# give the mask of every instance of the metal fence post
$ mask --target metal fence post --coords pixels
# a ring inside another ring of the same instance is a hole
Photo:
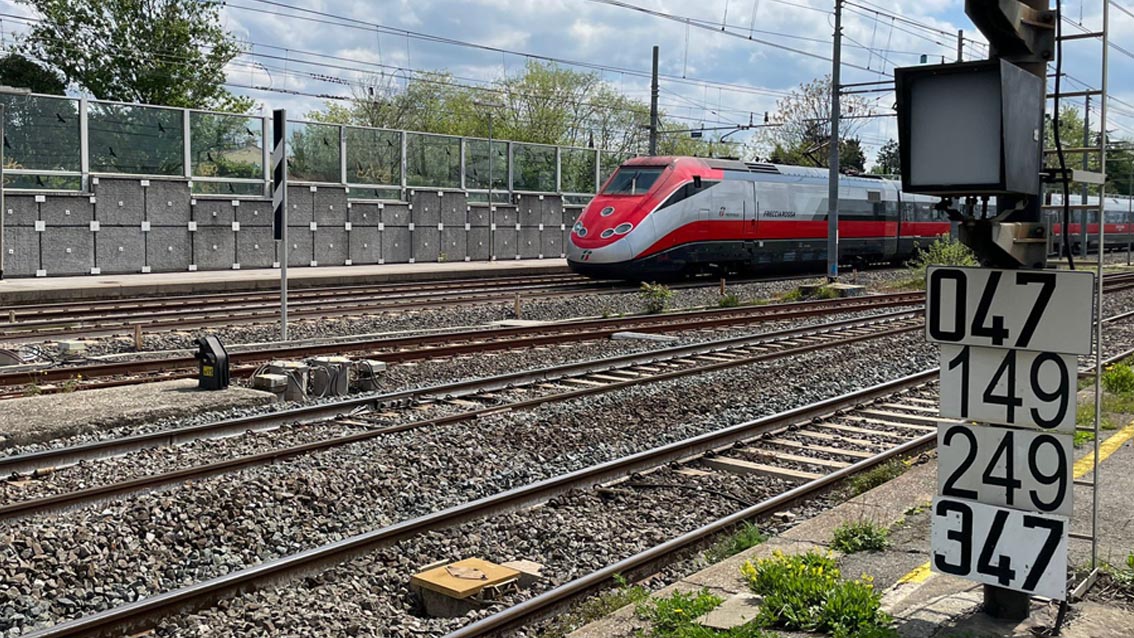
[[[189,109],[182,109],[183,123],[182,127],[183,131],[183,174],[186,178],[191,180],[193,175],[192,170],[191,133],[191,118]]]
[[[80,147],[80,158],[81,188],[86,192],[92,192],[90,181],[90,155],[89,132],[89,104],[86,96],[79,99]]]
[[[339,129],[340,143],[339,141],[340,153],[340,180],[344,187],[345,188],[348,183],[347,174],[347,144],[346,125],[340,125]]]

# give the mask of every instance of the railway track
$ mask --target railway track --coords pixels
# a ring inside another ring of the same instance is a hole
[[[649,474],[673,463],[699,470],[688,474],[693,484],[704,469],[762,477],[782,487],[778,496],[695,530],[651,550],[616,563],[598,573],[564,584],[505,612],[460,630],[474,636],[525,621],[610,580],[614,573],[632,573],[631,567],[662,559],[738,521],[763,515],[815,494],[853,474],[895,457],[912,454],[932,444],[935,438],[935,400],[929,387],[937,371],[931,370],[910,377],[765,418],[683,440],[449,508],[236,571],[232,573],[26,634],[36,638],[96,635],[119,635],[146,629],[164,617],[190,609],[202,609],[242,591],[312,573],[406,538],[450,528],[463,522],[484,519],[503,512],[524,509],[570,491],[582,489],[649,489]]]

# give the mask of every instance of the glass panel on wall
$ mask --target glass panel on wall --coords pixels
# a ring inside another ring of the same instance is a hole
[[[600,177],[600,185],[605,183],[606,181],[622,163],[633,156],[627,153],[616,153],[608,151],[600,151],[601,172]]]
[[[563,201],[566,206],[586,206],[594,196],[589,195],[564,195]]]
[[[45,97],[26,95],[0,94],[0,102],[5,106],[5,124],[4,163],[5,170],[39,170],[80,172],[81,168],[80,129],[77,100],[67,98]],[[29,176],[31,181],[19,179],[20,186],[11,186],[18,188],[65,188],[57,185],[37,185],[37,176]],[[39,181],[48,182],[48,176],[38,176]],[[58,175],[51,183],[58,180]]]
[[[353,184],[401,185],[401,134],[396,131],[346,127],[347,182]]]
[[[561,151],[562,191],[566,193],[594,193],[596,189],[595,164],[597,160],[596,151],[591,149],[563,148]]]
[[[370,199],[383,200],[402,201],[402,192],[400,188],[376,188],[352,186],[350,190],[350,197],[353,199]]]
[[[205,181],[195,179],[192,184],[192,190],[193,194],[232,196],[250,196],[261,197],[265,196],[266,185],[262,182]]]
[[[515,190],[541,192],[557,192],[556,167],[556,147],[517,144],[513,144],[513,186]]]
[[[208,113],[190,112],[190,156],[192,175],[196,177],[224,177],[246,179],[264,179],[263,154],[263,121],[259,118]]]
[[[414,186],[460,188],[460,164],[461,138],[453,137],[408,133],[406,154],[407,166],[407,185]]]
[[[3,181],[5,189],[52,190],[81,190],[82,180],[80,175],[21,174],[6,172]]]
[[[183,110],[90,102],[88,106],[88,120],[90,159],[90,171],[98,173],[114,173],[169,176],[184,175],[184,145]]]
[[[489,150],[489,141],[480,139],[465,139],[466,157],[465,171],[466,189],[489,189],[489,175],[491,171],[492,190],[507,192],[507,160],[507,142],[495,140],[491,142],[492,151],[490,165]],[[481,200],[487,202],[487,193]]]
[[[340,127],[336,125],[296,122],[289,121],[287,141],[288,169],[289,180],[313,182],[341,183]]]

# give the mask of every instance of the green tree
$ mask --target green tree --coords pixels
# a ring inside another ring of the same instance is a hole
[[[829,165],[829,152],[831,105],[831,80],[829,76],[804,84],[777,102],[776,119],[778,126],[761,129],[761,133],[750,148],[751,153],[757,155],[767,155],[774,161],[824,167]],[[870,104],[860,97],[851,95],[841,98],[841,111],[844,116],[856,116],[852,119],[844,118],[840,124],[840,159],[845,152],[857,167],[859,163],[855,151],[858,130],[869,120],[861,117],[873,114]]]
[[[7,86],[30,89],[34,93],[57,95],[64,95],[66,87],[64,83],[54,72],[35,62],[21,55],[13,53],[0,59],[0,83]]]
[[[900,175],[901,170],[899,144],[894,139],[890,139],[880,148],[874,165],[871,172],[875,174],[888,175]]]
[[[19,0],[41,14],[19,47],[20,52],[60,72],[68,83],[73,83],[100,99],[151,104],[245,112],[253,105],[250,99],[233,95],[224,87],[225,77],[224,67],[241,52],[241,46],[221,25],[219,3],[178,0]]]
[[[865,153],[863,150],[861,142],[858,138],[851,138],[840,140],[840,170],[846,172],[848,171],[861,173],[865,171]]]

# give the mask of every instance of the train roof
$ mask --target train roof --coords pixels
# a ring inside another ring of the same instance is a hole
[[[712,169],[794,177],[827,179],[829,172],[827,168],[740,161],[728,159],[704,158],[688,156],[638,156],[628,160],[623,164],[634,165],[666,165],[678,162],[693,162]],[[881,181],[896,184],[897,181],[874,175],[850,175],[843,173],[841,178],[851,182],[860,181],[865,185],[876,184]]]

